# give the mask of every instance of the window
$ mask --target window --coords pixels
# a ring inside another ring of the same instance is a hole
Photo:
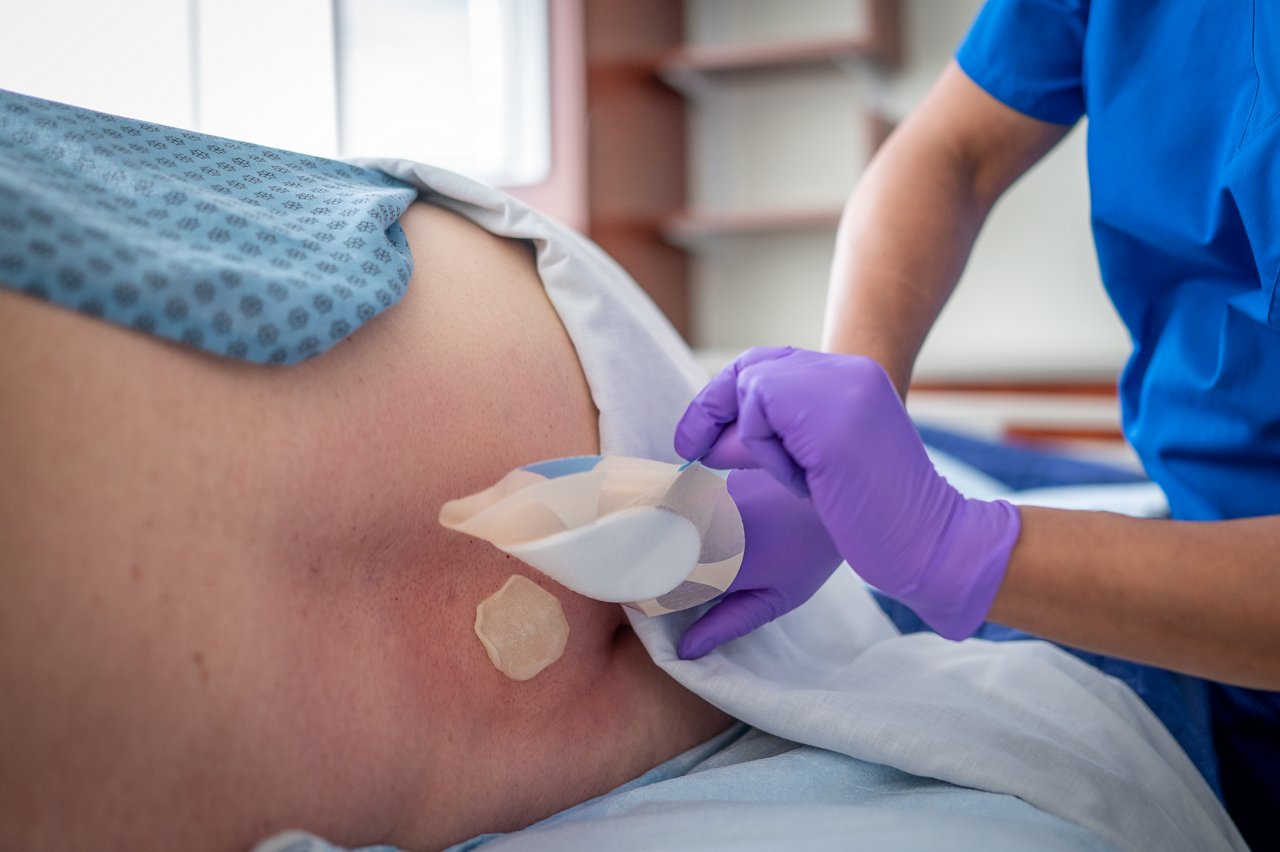
[[[0,32],[0,87],[124,115],[326,156],[397,156],[427,161],[506,186],[538,182],[551,166],[546,0],[46,0],[25,5]]]

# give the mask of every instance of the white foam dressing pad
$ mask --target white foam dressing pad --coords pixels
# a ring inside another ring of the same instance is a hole
[[[602,601],[623,603],[649,616],[686,609],[707,602],[722,593],[738,574],[745,542],[741,519],[722,476],[696,463],[683,469],[674,464],[619,456],[582,456],[548,461],[516,469],[485,491],[443,505],[439,518],[441,525],[488,541],[577,593]]]

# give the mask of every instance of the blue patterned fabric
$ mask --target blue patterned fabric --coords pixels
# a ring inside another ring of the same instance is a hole
[[[397,220],[417,195],[414,189],[382,173],[331,160],[123,118],[0,90],[0,284],[77,311],[220,356],[266,364],[290,364],[318,355],[401,298],[412,272],[412,256]]]

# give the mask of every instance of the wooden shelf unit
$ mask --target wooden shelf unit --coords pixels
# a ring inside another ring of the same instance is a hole
[[[1110,376],[1008,376],[1002,379],[937,378],[913,381],[908,396],[908,407],[922,422],[983,434],[990,439],[1107,457],[1110,461],[1132,464],[1136,461],[1125,440],[1121,426],[1116,377]]]
[[[679,48],[683,41],[684,13],[682,0],[581,0],[585,68],[587,235],[625,267],[687,339],[690,331],[689,258],[684,251],[662,239],[657,223],[683,206],[686,195],[686,127],[684,99],[661,81],[658,74],[658,60]]]
[[[694,45],[685,43],[683,0],[580,0],[585,63],[586,161],[586,232],[630,272],[686,338],[691,335],[689,252],[702,237],[731,234],[755,234],[835,227],[841,211],[825,207],[738,211],[706,210],[688,205],[687,112],[698,108],[692,90],[709,79],[727,75],[766,74],[825,63],[869,63],[879,68],[893,68],[902,61],[901,0],[849,0],[866,5],[867,31],[859,37],[817,38],[770,43]],[[873,149],[887,134],[890,125],[882,116],[866,114]]]
[[[903,56],[902,23],[902,8],[900,0],[861,0],[866,8],[868,23],[867,32],[858,36],[806,38],[771,42],[683,45],[660,61],[660,71],[665,75],[693,72],[712,74],[797,66],[862,59],[884,68],[896,68],[901,64]]]
[[[701,240],[714,237],[793,232],[809,230],[830,230],[834,233],[843,213],[843,205],[824,205],[787,206],[752,210],[731,210],[690,207],[665,217],[658,225],[661,236],[674,245],[694,249]],[[882,115],[870,113],[864,117],[869,151],[877,150],[893,129],[894,124]]]

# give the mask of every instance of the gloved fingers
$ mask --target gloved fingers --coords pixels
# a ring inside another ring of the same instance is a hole
[[[691,460],[703,457],[720,436],[726,426],[737,418],[736,365],[731,365],[714,377],[691,402],[677,424],[674,441],[675,450],[683,458]]]
[[[724,643],[740,637],[753,631],[783,614],[780,594],[771,589],[751,589],[730,593],[710,609],[696,622],[688,628],[679,643],[677,651],[680,659],[689,660],[700,658]]]
[[[743,446],[755,460],[758,466],[768,471],[782,484],[798,496],[807,497],[809,493],[805,471],[790,454],[784,443],[784,438],[774,421],[777,416],[791,416],[780,412],[772,412],[768,387],[770,376],[755,367],[740,384],[741,389],[738,418],[738,436]]]
[[[701,457],[702,464],[718,470],[726,470],[758,468],[760,464],[742,442],[738,423],[736,420],[727,425],[712,445]]]
[[[690,460],[703,457],[713,446],[726,427],[736,419],[738,414],[738,378],[742,369],[756,363],[782,357],[792,351],[789,347],[757,347],[746,351],[714,377],[697,395],[687,408],[676,428],[674,443],[675,450],[683,458]]]

